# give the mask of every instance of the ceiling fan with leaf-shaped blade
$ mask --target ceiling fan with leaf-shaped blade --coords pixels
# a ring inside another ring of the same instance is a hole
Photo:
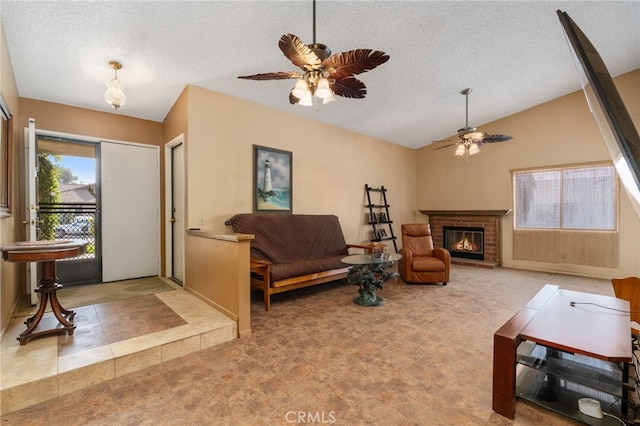
[[[512,139],[512,137],[507,135],[493,134],[489,134],[477,131],[476,127],[470,127],[468,123],[468,97],[472,90],[471,88],[465,88],[460,93],[466,96],[466,112],[465,127],[458,130],[458,139],[454,140],[435,141],[438,142],[444,142],[451,141],[451,143],[435,149],[443,149],[457,144],[455,155],[461,156],[464,155],[474,155],[479,152],[479,148],[482,144],[487,143],[504,142]]]
[[[304,44],[301,39],[292,34],[284,34],[279,41],[279,47],[284,54],[292,63],[300,68],[303,72],[273,72],[237,77],[241,79],[264,80],[299,79],[291,91],[289,97],[290,103],[309,106],[313,105],[313,96],[322,99],[323,104],[335,101],[335,96],[358,99],[364,98],[367,92],[365,84],[353,76],[371,70],[388,61],[389,56],[381,51],[366,49],[358,49],[331,55],[330,49],[324,44],[316,43],[316,14],[315,0],[313,0],[313,43],[308,45]]]

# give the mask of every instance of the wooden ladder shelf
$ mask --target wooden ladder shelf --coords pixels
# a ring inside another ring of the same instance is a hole
[[[387,189],[383,186],[377,188],[373,188],[365,184],[365,189],[367,197],[367,207],[369,210],[369,224],[372,226],[374,238],[370,240],[373,242],[392,241],[396,254],[398,250],[396,239],[392,226],[393,222],[390,217],[389,206],[386,195]],[[372,202],[372,193],[378,196]]]

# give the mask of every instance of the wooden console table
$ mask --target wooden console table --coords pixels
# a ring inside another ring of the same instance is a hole
[[[547,284],[541,290],[527,305],[494,333],[493,386],[493,398],[492,407],[494,411],[513,420],[515,414],[516,394],[516,370],[519,364],[527,365],[518,358],[518,346],[525,341],[530,342],[531,346],[539,345],[541,357],[529,357],[535,360],[536,365],[531,370],[544,376],[550,385],[549,389],[558,400],[563,396],[560,388],[555,395],[554,385],[556,376],[563,379],[560,369],[553,371],[553,363],[571,363],[565,359],[577,356],[587,357],[597,363],[623,363],[622,372],[618,371],[620,377],[610,380],[622,396],[617,398],[623,401],[628,377],[628,363],[632,361],[632,350],[630,330],[629,302],[616,298],[561,289],[557,286]],[[572,399],[562,407],[567,411],[557,410],[580,420],[577,406]],[[588,388],[591,384],[580,384],[584,388]],[[560,358],[555,358],[555,354],[562,352]]]
[[[76,328],[73,321],[75,312],[64,308],[59,303],[56,292],[63,286],[57,282],[56,267],[56,260],[75,257],[85,253],[87,242],[80,242],[68,240],[55,240],[51,241],[19,242],[11,246],[1,248],[2,256],[5,261],[26,263],[39,262],[40,279],[36,292],[41,294],[41,298],[37,312],[26,320],[27,329],[17,339],[21,345],[25,345],[29,339],[38,336],[65,332],[71,336]],[[44,315],[48,303],[52,307],[52,312],[60,323],[56,328],[38,331],[36,329]]]

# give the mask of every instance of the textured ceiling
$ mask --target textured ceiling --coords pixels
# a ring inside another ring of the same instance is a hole
[[[579,77],[555,10],[565,10],[595,45],[613,76],[640,68],[640,2],[636,1],[333,1],[317,0],[317,42],[326,44],[334,53],[360,48],[380,49],[390,55],[390,61],[360,76],[368,90],[365,100],[338,98],[334,104],[316,107],[291,106],[287,99],[294,80],[264,81],[239,80],[236,76],[267,72],[296,70],[277,47],[281,34],[294,33],[306,43],[312,43],[312,1],[44,1],[0,1],[0,12],[20,96],[103,111],[112,111],[103,99],[105,84],[113,75],[107,61],[116,59],[124,65],[119,74],[129,102],[116,113],[161,122],[185,86],[192,84],[402,145],[417,148],[450,136],[465,124],[465,103],[460,91],[468,86],[474,89],[469,98],[469,124],[482,130],[482,125],[580,89]]]

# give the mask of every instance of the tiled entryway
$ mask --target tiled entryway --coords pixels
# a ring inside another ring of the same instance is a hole
[[[0,372],[1,412],[5,413],[26,407],[94,385],[234,339],[238,336],[235,322],[181,289],[134,297],[111,302],[74,308],[76,329],[71,337],[64,334],[33,338],[22,347],[15,338],[27,328],[23,323],[26,317],[15,318],[1,344]],[[43,329],[53,328],[57,322],[52,313],[46,313],[39,327]]]

